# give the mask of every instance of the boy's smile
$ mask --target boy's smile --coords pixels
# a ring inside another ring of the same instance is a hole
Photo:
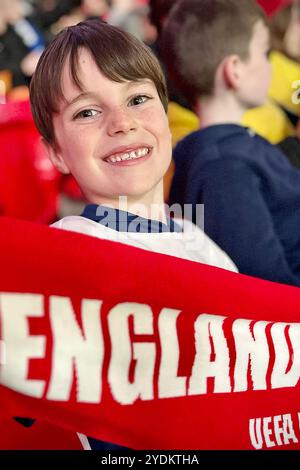
[[[49,156],[57,168],[64,173],[72,173],[89,201],[97,204],[115,201],[120,196],[126,196],[137,202],[146,199],[152,203],[162,203],[163,177],[170,163],[171,157],[171,139],[167,117],[155,86],[151,80],[129,81],[119,82],[110,80],[102,74],[87,50],[83,49],[79,51],[79,76],[82,86],[81,91],[71,79],[68,62],[65,66],[62,77],[62,86],[66,102],[61,102],[59,112],[53,116],[57,148],[48,146]]]
[[[145,146],[142,142],[141,144],[136,144],[131,146],[127,146],[119,147],[113,150],[109,155],[104,157],[104,161],[111,163],[115,165],[130,165],[135,164],[141,162],[150,157],[152,149],[152,147]]]

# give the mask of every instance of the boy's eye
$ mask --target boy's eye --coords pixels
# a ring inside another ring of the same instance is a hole
[[[99,113],[100,112],[94,109],[86,109],[79,112],[79,113],[75,115],[75,119],[88,118],[93,117]]]
[[[150,97],[146,95],[140,95],[142,94],[138,95],[137,95],[130,99],[129,104],[129,106],[136,106],[141,104],[151,99]]]

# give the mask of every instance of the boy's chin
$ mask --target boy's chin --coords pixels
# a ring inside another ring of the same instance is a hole
[[[126,189],[125,194],[128,198],[133,198],[142,199],[145,197],[155,193],[156,191],[162,183],[163,179],[162,179],[158,182],[153,182],[152,185],[150,181],[140,182],[142,181],[135,181],[130,184]]]
[[[151,188],[147,188],[146,190],[140,189],[139,191],[138,187],[136,190],[131,190],[126,192],[125,197],[127,197],[128,200],[135,201],[143,200],[146,198],[148,199],[149,195],[151,200]]]

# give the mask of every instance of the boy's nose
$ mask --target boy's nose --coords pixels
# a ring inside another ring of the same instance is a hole
[[[130,132],[131,130],[135,130],[137,126],[135,120],[131,114],[129,110],[121,108],[123,109],[118,109],[113,111],[109,119],[107,127],[107,131],[110,136],[113,136],[117,134]]]

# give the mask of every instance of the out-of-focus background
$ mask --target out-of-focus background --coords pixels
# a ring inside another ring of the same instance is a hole
[[[159,33],[170,9],[177,0],[0,0],[0,216],[9,216],[41,223],[49,224],[58,218],[70,214],[79,214],[84,204],[84,199],[73,177],[59,175],[47,158],[31,116],[28,95],[28,88],[30,80],[42,51],[52,38],[64,27],[75,24],[87,18],[100,18],[123,29],[132,33],[149,45],[160,59],[159,44]],[[300,9],[298,0],[258,0],[269,16],[272,39],[271,61],[273,66],[273,78],[269,93],[269,99],[265,106],[246,113],[242,122],[275,144],[293,138],[293,156],[296,166],[300,161],[297,134],[300,106],[291,99],[295,82],[300,79]],[[198,120],[183,98],[176,91],[168,79],[169,94],[170,98],[169,117],[174,146],[182,137],[200,127]],[[165,178],[165,200],[168,201],[168,193],[173,173],[172,164]]]

